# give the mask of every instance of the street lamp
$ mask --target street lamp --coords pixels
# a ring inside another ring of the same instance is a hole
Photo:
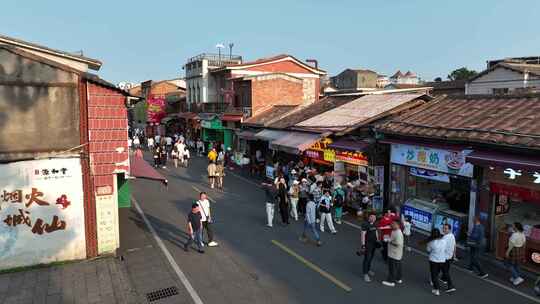
[[[218,56],[220,62],[221,60],[221,49],[225,48],[225,47],[222,43],[218,43],[217,45],[216,43],[216,47],[218,50]]]

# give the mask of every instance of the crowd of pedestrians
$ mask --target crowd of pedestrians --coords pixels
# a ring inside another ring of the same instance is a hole
[[[332,172],[322,174],[311,168],[292,164],[287,167],[288,171],[279,170],[273,182],[265,182],[261,184],[267,196],[265,201],[267,226],[274,227],[274,213],[278,210],[282,225],[286,226],[290,224],[291,219],[295,221],[304,220],[303,228],[300,240],[306,243],[311,237],[317,246],[322,246],[321,234],[327,230],[333,234],[337,233],[334,224],[341,225],[347,191],[347,187],[335,181]],[[361,225],[360,249],[356,253],[363,257],[362,268],[365,282],[371,282],[375,274],[372,270],[371,265],[377,251],[380,251],[381,258],[388,267],[387,277],[381,283],[391,288],[403,282],[402,262],[405,251],[411,251],[411,236],[413,229],[411,217],[400,215],[395,208],[389,207],[379,218],[371,207],[370,196],[361,197],[365,221]],[[456,291],[451,272],[453,263],[457,261],[456,250],[456,241],[451,225],[445,223],[442,227],[433,229],[430,236],[417,244],[427,250],[429,270],[428,276],[433,295],[438,296],[443,292],[451,293]],[[515,285],[521,284],[524,280],[521,273],[520,265],[524,259],[525,238],[522,225],[516,222],[513,227],[506,256],[505,264],[511,271],[511,282]],[[467,241],[469,260],[469,270],[482,279],[489,277],[480,263],[480,254],[484,251],[485,230],[479,218],[475,218],[474,225]]]

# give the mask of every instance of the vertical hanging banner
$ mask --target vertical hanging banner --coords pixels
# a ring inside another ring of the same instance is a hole
[[[82,171],[79,158],[37,160],[0,164],[0,269],[6,269],[23,266],[86,258],[83,196]]]
[[[148,104],[147,110],[148,122],[150,123],[159,124],[161,121],[166,115],[165,108],[166,106],[165,99],[161,98],[149,98],[147,101],[147,106]]]

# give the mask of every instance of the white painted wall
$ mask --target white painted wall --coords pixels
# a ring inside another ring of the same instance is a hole
[[[86,251],[84,217],[84,201],[80,158],[68,158],[64,159],[51,159],[16,162],[0,165],[0,269],[4,269],[46,263],[86,258]],[[63,194],[70,203],[66,208],[56,202]],[[35,197],[42,201],[41,205],[29,202],[32,196],[33,188]],[[51,225],[55,216],[58,224],[52,226],[59,229],[53,229],[47,232],[47,224]],[[23,196],[19,199],[5,194],[20,191]],[[16,221],[9,221],[15,217],[24,220],[15,225]],[[62,167],[66,169],[65,174],[61,172]],[[48,174],[44,174],[44,170],[48,170]],[[53,169],[60,172],[53,173]]]
[[[504,68],[500,67],[468,83],[466,87],[466,94],[492,94],[494,88],[509,88],[511,92],[514,88],[532,87],[540,87],[540,78],[538,77],[530,76],[525,86],[523,74]]]

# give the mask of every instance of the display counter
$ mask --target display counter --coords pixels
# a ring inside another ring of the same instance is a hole
[[[402,213],[406,216],[410,216],[412,220],[411,221],[414,227],[428,233],[430,232],[433,226],[433,221],[436,213],[439,207],[437,204],[417,199],[409,199],[403,204],[402,209]]]
[[[457,242],[465,242],[467,238],[468,215],[466,214],[448,209],[444,210],[439,210],[435,216],[434,225],[435,228],[439,228],[442,233],[442,224],[449,224],[452,228],[452,232],[455,237]]]
[[[526,239],[526,246],[525,250],[526,254],[526,262],[521,266],[530,271],[535,273],[540,274],[540,264],[533,261],[533,255],[538,262],[540,262],[539,257],[540,259],[540,240],[532,239],[528,236]],[[497,236],[496,251],[496,255],[497,259],[504,260],[505,258],[505,253],[508,247],[508,240],[510,236],[509,232],[505,230],[499,230]]]

